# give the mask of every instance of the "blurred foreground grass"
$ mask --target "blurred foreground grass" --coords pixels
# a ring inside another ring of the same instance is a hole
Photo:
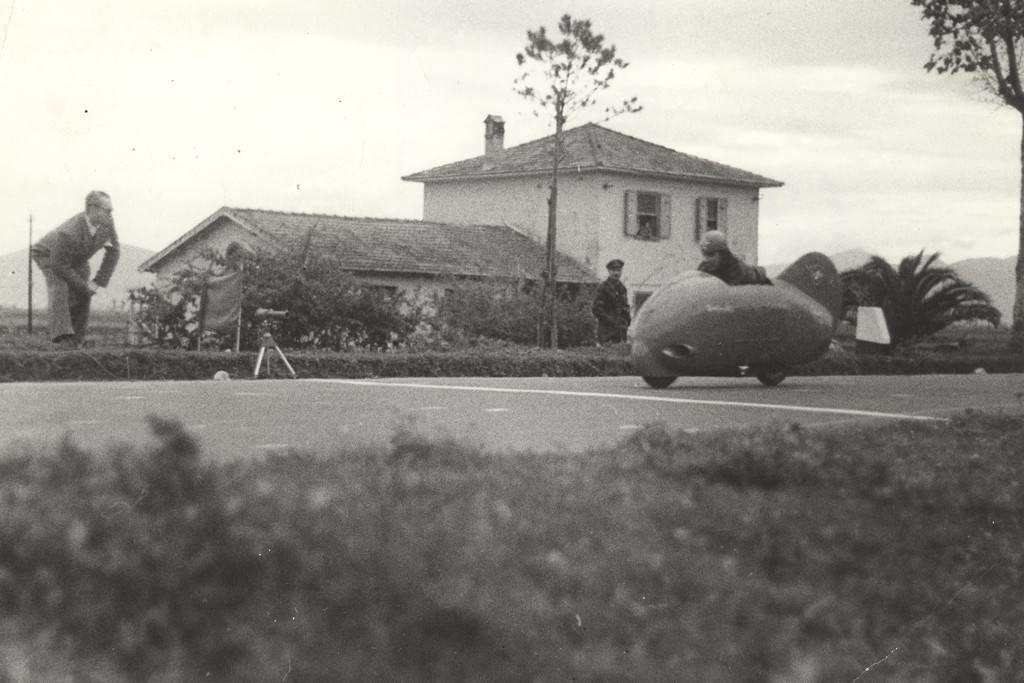
[[[16,680],[440,680],[943,681],[1024,679],[1023,416],[968,413],[948,423],[899,424],[818,431],[787,424],[738,433],[691,435],[649,427],[613,448],[579,454],[482,452],[463,443],[427,440],[412,432],[396,433],[388,450],[323,454],[281,453],[254,461],[213,464],[178,425],[153,418],[156,445],[147,451],[84,452],[68,441],[57,451],[19,447],[0,460],[0,674]]]

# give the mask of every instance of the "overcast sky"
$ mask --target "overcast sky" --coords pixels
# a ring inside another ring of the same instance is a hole
[[[143,2],[139,0],[0,0],[0,174],[0,254],[26,247],[28,216],[33,214],[36,236],[80,210],[85,193],[94,187],[111,192],[121,241],[157,251],[222,206],[396,218],[422,218],[422,184],[401,181],[400,176],[483,153],[483,118],[490,113],[505,117],[507,147],[541,137],[553,129],[511,90],[527,29],[554,28],[561,13],[588,18],[631,65],[617,75],[606,103],[636,95],[645,110],[606,122],[614,130],[786,182],[762,192],[760,262],[779,264],[812,249],[829,253],[858,248],[895,260],[922,249],[942,252],[945,261],[1017,253],[1020,114],[996,104],[967,76],[937,76],[921,68],[932,50],[926,26],[908,0],[652,0],[587,2],[424,0],[224,0]],[[601,119],[600,108],[571,119],[570,127]]]

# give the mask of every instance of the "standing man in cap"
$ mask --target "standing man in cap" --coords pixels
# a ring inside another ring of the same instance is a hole
[[[715,276],[730,285],[743,285],[772,284],[762,268],[747,264],[740,258],[731,252],[725,235],[719,231],[713,230],[705,233],[700,242],[700,248],[704,258],[698,266],[699,271]]]
[[[614,259],[605,264],[609,276],[598,286],[592,306],[592,312],[597,320],[597,344],[626,342],[626,333],[631,319],[626,287],[620,280],[624,263],[619,259]]]
[[[71,349],[84,346],[88,321],[91,298],[99,288],[107,286],[119,258],[119,243],[112,216],[112,202],[107,192],[93,191],[86,196],[84,212],[77,214],[49,232],[31,247],[32,258],[43,273],[47,286],[51,341]],[[102,248],[106,251],[96,275],[90,279],[90,258]]]

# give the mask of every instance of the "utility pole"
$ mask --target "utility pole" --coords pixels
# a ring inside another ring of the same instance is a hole
[[[28,307],[27,331],[30,336],[33,332],[33,303],[32,299],[33,293],[33,283],[32,258],[31,249],[33,242],[33,218],[30,213],[28,220],[28,231],[29,249],[27,259],[27,269],[28,295],[27,299]]]

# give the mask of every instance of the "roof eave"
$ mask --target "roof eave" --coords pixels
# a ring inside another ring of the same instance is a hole
[[[182,247],[195,239],[221,218],[229,218],[243,229],[257,237],[266,238],[267,236],[261,231],[250,225],[232,213],[230,207],[225,207],[220,208],[193,228],[166,247],[142,262],[137,268],[137,272],[152,272],[170,256]]]
[[[765,177],[748,179],[732,178],[702,174],[688,174],[640,170],[600,165],[584,167],[580,166],[574,167],[570,165],[560,169],[560,173],[590,173],[607,172],[662,179],[681,180],[746,187],[768,188],[767,187],[784,187],[784,182]],[[498,172],[481,172],[435,175],[419,173],[401,177],[406,181],[427,183],[432,182],[450,182],[464,180],[491,179],[515,177],[533,177],[550,175],[550,169],[533,169]]]
[[[519,279],[540,280],[543,276],[539,273],[524,273],[516,275],[504,273],[460,272],[447,270],[430,270],[426,269],[420,270],[409,269],[405,270],[397,270],[370,268],[352,268],[345,271],[360,275],[381,275],[389,277],[401,276],[442,278],[447,277],[459,277],[515,280]],[[556,281],[567,283],[577,283],[600,282],[595,276],[582,275],[580,279],[563,276],[556,276]]]

